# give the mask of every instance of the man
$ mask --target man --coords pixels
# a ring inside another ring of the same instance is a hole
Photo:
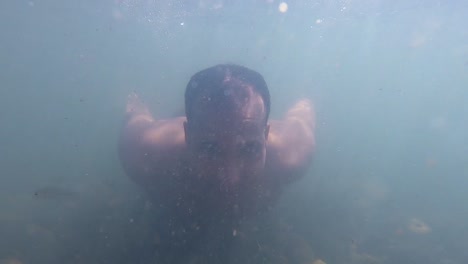
[[[126,121],[120,139],[119,154],[124,168],[129,177],[147,190],[155,205],[162,210],[168,219],[166,228],[175,237],[190,230],[194,233],[201,233],[208,230],[226,230],[236,236],[237,226],[244,220],[268,209],[278,197],[283,186],[303,176],[309,167],[315,144],[314,134],[315,116],[310,100],[300,100],[290,109],[282,120],[268,120],[270,109],[270,96],[266,83],[260,74],[245,67],[234,65],[218,65],[198,72],[192,77],[186,88],[185,97],[185,106],[186,116],[163,120],[155,120],[146,106],[134,94],[129,98]]]

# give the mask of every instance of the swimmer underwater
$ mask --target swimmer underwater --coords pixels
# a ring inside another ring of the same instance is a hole
[[[156,207],[161,209],[166,219],[160,221],[160,229],[166,230],[172,244],[182,246],[219,227],[220,236],[231,234],[243,221],[268,210],[278,198],[284,186],[304,176],[310,166],[315,146],[315,114],[311,102],[306,99],[299,100],[286,114],[282,120],[269,120],[270,106],[270,95],[266,82],[260,74],[245,67],[229,64],[221,64],[198,72],[190,79],[185,92],[185,116],[162,120],[154,119],[147,106],[135,95],[130,95],[127,104],[125,121],[119,143],[119,154],[122,165],[126,173],[132,180],[145,189]]]

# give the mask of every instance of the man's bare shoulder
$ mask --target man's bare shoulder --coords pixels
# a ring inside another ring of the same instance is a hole
[[[182,161],[184,154],[186,150],[183,124],[186,117],[178,117],[170,119],[160,120],[155,120],[148,109],[135,95],[131,95],[127,104],[127,116],[120,135],[119,144],[119,156],[122,164],[127,174],[134,180],[141,185],[154,184],[159,184],[166,174],[174,174],[174,171]]]
[[[315,148],[315,112],[312,103],[308,99],[304,99],[297,102],[287,113],[283,119],[270,121],[270,130],[267,143],[267,169],[270,174],[275,174],[287,181],[296,179],[304,175],[310,166]]]

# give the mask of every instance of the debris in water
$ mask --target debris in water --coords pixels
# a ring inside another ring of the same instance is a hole
[[[281,2],[278,7],[278,10],[282,13],[283,13],[287,12],[288,8],[288,4],[284,2]]]
[[[409,230],[414,233],[419,234],[426,234],[430,232],[431,232],[431,228],[424,222],[421,220],[416,218],[412,218],[409,222],[408,227]]]
[[[47,186],[39,189],[34,192],[34,197],[39,198],[37,199],[54,200],[68,200],[76,198],[78,196],[77,192],[60,187],[52,186]]]

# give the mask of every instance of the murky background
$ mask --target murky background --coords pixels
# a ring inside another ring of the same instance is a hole
[[[318,119],[316,158],[308,176],[289,187],[270,218],[277,222],[269,235],[255,241],[261,256],[255,263],[439,263],[446,264],[467,263],[468,219],[468,174],[468,118],[468,30],[467,26],[468,1],[323,0],[319,1],[293,0],[284,2],[273,0],[240,1],[224,0],[170,1],[166,0],[40,1],[4,0],[0,4],[0,263],[152,263],[151,248],[157,241],[151,233],[152,206],[141,191],[124,175],[117,157],[116,147],[127,95],[136,90],[158,118],[182,113],[184,87],[194,72],[219,63],[237,63],[259,71],[266,79],[272,95],[272,118],[278,118],[300,97],[309,97],[314,101]]]

